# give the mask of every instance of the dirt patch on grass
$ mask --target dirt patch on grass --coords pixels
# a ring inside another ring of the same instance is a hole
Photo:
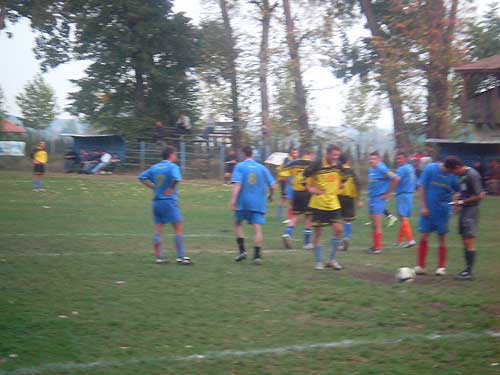
[[[438,310],[442,310],[447,308],[449,305],[449,303],[447,302],[434,302],[436,303],[431,303],[429,306],[434,309]]]
[[[359,279],[373,282],[377,282],[385,284],[391,284],[395,283],[395,279],[393,274],[389,273],[376,271],[372,270],[351,270],[350,275],[354,277]]]
[[[500,317],[500,304],[495,304],[491,305],[486,305],[481,309],[487,313]]]

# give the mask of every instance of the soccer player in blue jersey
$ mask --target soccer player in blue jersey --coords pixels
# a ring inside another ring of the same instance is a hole
[[[182,265],[188,265],[192,264],[192,260],[185,256],[184,242],[181,211],[178,206],[177,185],[182,180],[180,169],[175,163],[177,159],[175,147],[167,146],[162,153],[163,160],[141,173],[138,178],[143,184],[154,191],[154,196],[152,202],[154,225],[153,245],[156,257],[156,264],[162,264],[167,263],[167,259],[163,256],[163,246],[162,233],[165,224],[171,224],[175,232],[175,244],[177,252],[177,264]]]
[[[427,166],[422,173],[418,182],[418,187],[421,205],[421,212],[419,224],[419,230],[421,234],[418,250],[417,265],[414,270],[418,274],[425,274],[425,263],[428,250],[428,237],[431,232],[437,232],[439,245],[438,252],[438,266],[435,272],[436,275],[441,276],[446,274],[446,257],[447,253],[446,238],[446,234],[448,231],[448,224],[451,213],[451,206],[448,204],[452,201],[454,193],[461,191],[458,177],[452,173],[457,168],[460,163],[457,158],[450,156],[441,163],[432,163]]]
[[[400,218],[401,223],[397,241],[394,243],[395,247],[402,247],[406,248],[416,245],[409,220],[410,216],[411,217],[413,205],[413,197],[416,187],[416,177],[415,170],[412,165],[408,163],[408,157],[405,152],[401,151],[397,153],[397,160],[399,167],[396,171],[396,175],[400,178],[395,190],[397,211]]]
[[[235,212],[235,221],[236,239],[239,250],[239,254],[234,260],[239,262],[247,258],[247,255],[244,243],[244,235],[241,222],[246,221],[253,226],[254,234],[254,263],[258,265],[262,263],[261,247],[262,247],[263,238],[261,225],[265,224],[266,204],[266,191],[269,190],[267,200],[272,203],[275,182],[274,178],[266,167],[256,162],[252,158],[253,150],[249,145],[242,149],[244,156],[244,161],[236,165],[232,175],[233,189],[230,204],[231,209]]]
[[[369,249],[369,253],[377,254],[382,252],[382,219],[386,206],[387,200],[395,189],[399,181],[399,177],[395,175],[385,164],[382,160],[378,151],[372,151],[369,156],[369,163],[370,167],[368,173],[368,201],[369,213],[372,224],[373,247]]]

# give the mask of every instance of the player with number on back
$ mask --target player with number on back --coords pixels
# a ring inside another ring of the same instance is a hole
[[[177,157],[175,148],[168,146],[162,152],[163,160],[141,173],[138,178],[143,184],[154,191],[154,195],[152,203],[154,224],[153,244],[156,257],[156,264],[162,264],[167,263],[167,259],[163,256],[163,246],[162,233],[164,225],[170,223],[175,231],[175,244],[177,252],[177,264],[182,265],[189,265],[193,263],[190,258],[185,256],[184,240],[181,213],[177,203],[178,199],[177,192],[177,185],[182,180],[180,169],[176,163]]]
[[[247,258],[247,253],[245,248],[242,222],[246,221],[253,226],[254,234],[254,263],[259,266],[262,262],[262,258],[261,249],[263,240],[262,229],[261,225],[265,224],[266,204],[266,190],[270,190],[267,199],[272,203],[275,181],[268,169],[264,166],[254,161],[252,157],[253,151],[250,146],[243,147],[244,161],[236,165],[232,175],[233,189],[230,204],[231,209],[235,212],[235,223],[236,239],[239,250],[239,254],[234,260],[239,262]]]

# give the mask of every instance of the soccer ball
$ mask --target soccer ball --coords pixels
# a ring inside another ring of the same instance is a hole
[[[407,282],[412,282],[414,281],[416,276],[415,272],[413,268],[405,267],[401,267],[397,272],[395,276],[397,281],[402,283]]]

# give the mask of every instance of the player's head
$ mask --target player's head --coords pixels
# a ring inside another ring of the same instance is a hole
[[[296,148],[291,148],[289,154],[289,155],[295,159],[299,156],[299,150]]]
[[[174,147],[170,146],[166,146],[163,150],[162,152],[162,156],[163,160],[168,160],[172,162],[175,162],[177,159],[176,150]]]
[[[253,150],[251,146],[244,146],[242,150],[243,155],[247,158],[251,158],[253,154]]]
[[[408,161],[408,157],[407,153],[403,151],[398,151],[396,157],[397,155],[397,163],[400,165],[406,164]]]
[[[343,165],[350,165],[352,161],[352,159],[349,154],[342,153],[339,159],[340,164]]]
[[[38,145],[38,148],[42,150],[44,150],[46,147],[46,142],[44,141],[40,141]]]
[[[332,164],[337,163],[341,154],[341,151],[339,146],[331,144],[327,147],[325,157],[328,163]]]
[[[301,157],[306,157],[312,159],[314,158],[315,154],[315,153],[312,149],[308,148],[305,148],[301,149]]]
[[[462,160],[455,156],[450,156],[446,157],[443,163],[444,170],[448,173],[453,173],[458,175],[462,175],[465,171],[466,167]]]
[[[380,154],[378,151],[374,151],[369,154],[369,165],[372,167],[376,167],[379,163],[381,159]]]

